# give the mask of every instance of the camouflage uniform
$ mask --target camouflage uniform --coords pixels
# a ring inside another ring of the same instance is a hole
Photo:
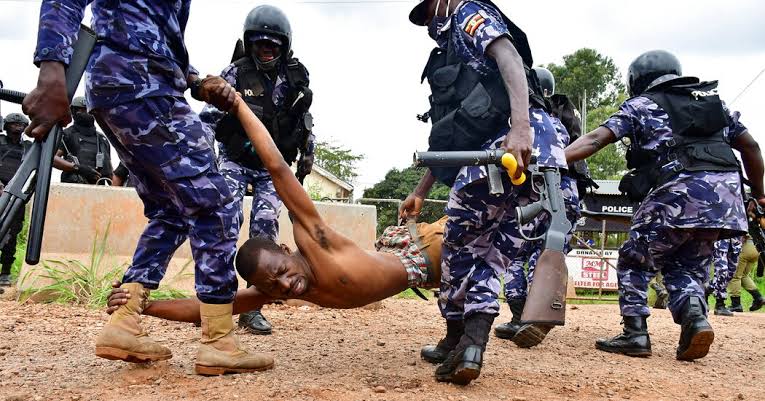
[[[742,238],[730,238],[717,241],[714,246],[714,258],[713,262],[714,270],[714,276],[709,284],[712,291],[712,295],[718,300],[727,298],[727,287],[733,277],[743,245]]]
[[[500,284],[499,276],[507,265],[501,261],[511,259],[509,254],[517,252],[517,245],[513,243],[509,231],[515,224],[513,209],[516,205],[516,193],[507,176],[503,174],[504,194],[494,195],[489,194],[486,167],[469,166],[461,169],[451,190],[445,213],[448,218],[445,229],[442,262],[442,280],[439,304],[442,315],[448,320],[460,320],[476,313],[495,315],[499,313],[498,295]],[[457,53],[467,65],[481,74],[494,76],[501,79],[496,63],[493,59],[486,57],[486,49],[495,39],[508,36],[509,32],[501,15],[490,5],[475,1],[466,1],[461,4],[441,30],[437,42],[445,49],[448,37]],[[555,130],[547,114],[542,110],[530,109],[530,121],[535,133],[535,153],[540,163],[566,164],[562,147],[553,154],[551,142],[556,141]],[[487,141],[482,148],[491,149],[501,146],[509,127],[499,132],[494,140]],[[482,22],[471,29],[465,29],[471,20],[480,14]]]
[[[140,239],[131,265],[121,281],[142,283],[146,288],[157,288],[175,249],[189,236],[196,267],[195,279],[197,295],[203,303],[231,303],[238,285],[233,265],[237,236],[235,201],[215,163],[212,131],[202,123],[183,97],[189,75],[197,73],[189,64],[183,36],[189,13],[190,0],[165,1],[129,0],[120,2],[96,2],[93,7],[93,27],[99,38],[91,56],[86,77],[86,94],[89,106],[108,136],[124,164],[129,168],[138,193],[144,203],[148,224]],[[58,1],[44,0],[42,4],[35,63],[52,60],[69,64],[72,48],[88,0]]]
[[[682,171],[652,191],[643,201],[633,217],[629,238],[620,249],[617,267],[621,312],[623,316],[648,316],[647,295],[648,283],[658,270],[663,273],[665,285],[670,295],[669,307],[676,322],[680,322],[681,309],[691,295],[705,300],[703,284],[708,280],[714,245],[718,239],[741,235],[747,230],[739,174],[735,172],[690,172]],[[614,132],[618,140],[629,135],[633,143],[647,150],[656,149],[673,138],[668,114],[646,97],[639,96],[628,100],[602,125]],[[739,113],[733,113],[725,138],[731,142],[747,129],[738,122]],[[660,167],[662,173],[670,171],[675,165],[676,161]],[[708,308],[704,300],[704,314]]]
[[[511,259],[502,261],[508,267],[505,272],[504,281],[504,292],[506,300],[519,299],[525,299],[528,286],[532,280],[534,268],[544,245],[544,240],[527,241],[521,237],[516,222],[515,215],[512,219],[512,227],[507,227],[510,237],[509,243],[513,245],[515,251],[506,252]],[[565,175],[561,177],[561,187],[568,218],[572,225],[572,229],[566,236],[565,254],[570,250],[570,242],[576,222],[580,216],[579,198],[575,180]],[[557,142],[547,144],[550,150],[550,155],[555,154],[555,160],[561,160],[558,152],[562,150],[569,144],[570,138],[569,133],[557,117],[549,116],[550,120],[555,128]],[[541,216],[522,228],[529,237],[537,237],[545,233],[550,224],[548,216]],[[524,186],[519,197],[519,203],[523,205],[537,200],[538,196],[532,192],[529,186]],[[541,150],[540,141],[535,140],[534,155],[539,154]],[[550,158],[543,165],[560,167],[560,163],[552,163]],[[528,262],[528,274],[524,268]],[[566,160],[564,155],[562,160]],[[545,134],[550,137],[549,133]]]

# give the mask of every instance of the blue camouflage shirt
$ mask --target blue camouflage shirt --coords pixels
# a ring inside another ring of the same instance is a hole
[[[465,63],[483,75],[498,73],[498,69],[495,61],[487,56],[486,52],[489,46],[497,39],[504,37],[511,39],[509,31],[499,11],[490,4],[479,1],[462,1],[457,7],[447,22],[440,31],[437,42],[441,48],[447,48],[447,42],[444,38],[452,39],[455,50]]]
[[[735,172],[680,172],[668,182],[654,189],[644,200],[633,218],[633,228],[650,225],[677,228],[719,228],[735,231],[746,231],[747,226],[739,173]],[[672,138],[672,132],[668,114],[654,102],[646,97],[639,96],[629,99],[622,104],[617,112],[601,125],[612,131],[618,139],[628,137],[643,149],[654,150]],[[730,116],[730,125],[725,131],[725,137],[731,143],[747,129],[739,121],[740,113],[736,112],[731,114],[726,107],[726,111]],[[662,173],[671,170],[675,161],[661,167]]]
[[[90,108],[109,108],[144,97],[155,96],[182,96],[187,87],[187,75],[197,73],[189,63],[189,57],[184,41],[184,32],[188,19],[191,0],[42,0],[37,45],[34,58],[35,64],[45,61],[59,61],[68,65],[71,60],[74,42],[87,5],[91,3],[93,15],[92,26],[99,39],[89,60],[86,77],[86,95]]]

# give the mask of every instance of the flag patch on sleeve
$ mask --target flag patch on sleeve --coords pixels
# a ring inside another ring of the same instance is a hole
[[[486,19],[483,15],[479,12],[470,17],[464,28],[465,32],[472,37],[474,36],[478,29],[485,23]]]

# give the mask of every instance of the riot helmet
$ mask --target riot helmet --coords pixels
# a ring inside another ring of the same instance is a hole
[[[543,97],[547,98],[551,97],[555,92],[555,79],[552,73],[547,69],[543,67],[534,67],[533,70],[534,70],[540,85],[543,91]]]
[[[287,57],[291,49],[292,33],[288,18],[281,9],[270,5],[260,5],[251,10],[245,21],[243,39],[245,51],[253,60],[260,69],[267,70],[274,69],[282,57]],[[262,59],[261,55],[266,55],[267,60]]]
[[[680,62],[673,54],[663,50],[654,50],[643,53],[639,56],[630,64],[628,72],[628,87],[630,95],[634,97],[642,94],[650,87],[677,77],[682,76],[682,68]]]
[[[30,122],[26,116],[20,113],[11,113],[6,116],[3,122],[3,130],[7,132],[8,135],[20,136],[30,123]],[[9,131],[10,127],[9,124],[20,124],[19,130],[15,130],[16,132]]]
[[[70,110],[75,124],[89,127],[94,126],[95,120],[94,116],[87,112],[87,103],[85,97],[79,96],[73,99],[70,105]]]

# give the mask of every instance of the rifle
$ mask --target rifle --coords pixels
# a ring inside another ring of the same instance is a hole
[[[55,153],[63,131],[61,127],[55,126],[42,141],[35,141],[31,148],[25,155],[20,167],[3,191],[0,197],[0,239],[5,237],[15,216],[24,212],[24,206],[35,193],[29,229],[27,249],[25,260],[30,266],[39,263],[47,204],[49,194],[52,164]],[[66,70],[66,83],[68,98],[71,102],[88,62],[91,53],[96,41],[96,34],[88,27],[81,25],[77,40],[73,46],[74,50],[71,61]],[[27,95],[22,92],[0,89],[0,100],[21,104]]]
[[[763,255],[765,252],[765,232],[760,223],[761,219],[765,217],[765,210],[760,206],[755,198],[749,197],[747,199],[748,209],[751,208],[751,211],[754,215],[755,219],[747,219],[748,223],[748,231],[759,254],[756,272],[756,277],[762,277],[765,272],[765,260],[763,260]]]
[[[519,228],[535,219],[542,211],[546,211],[551,217],[550,227],[545,234],[535,238],[530,238],[521,230],[521,234],[526,240],[533,241],[544,238],[545,242],[543,251],[538,261],[521,320],[523,325],[563,325],[565,320],[565,298],[568,275],[563,252],[566,234],[571,230],[571,223],[567,220],[560,183],[560,171],[556,168],[539,166],[533,163],[528,170],[532,175],[533,190],[540,195],[540,199],[523,207],[516,208]],[[490,190],[492,194],[504,192],[498,166],[502,166],[508,170],[509,174],[513,174],[518,165],[512,154],[499,150],[446,152],[419,152],[414,154],[414,167],[443,167],[473,165],[487,165]],[[517,180],[511,180],[514,185],[519,185],[526,181],[525,173]]]

